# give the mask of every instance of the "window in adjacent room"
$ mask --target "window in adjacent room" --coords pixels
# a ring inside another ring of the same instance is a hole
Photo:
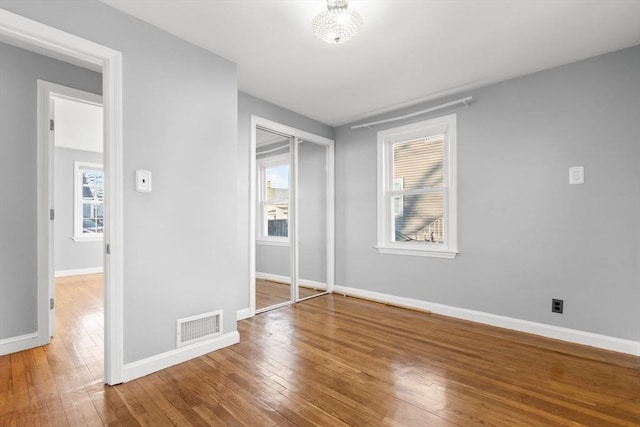
[[[378,220],[377,249],[383,253],[387,253],[454,258],[457,252],[456,161],[456,115],[450,115],[378,132]]]
[[[74,162],[74,174],[75,178],[74,193],[74,240],[79,241],[84,241],[101,240],[103,235],[104,213],[104,176],[102,164],[96,164],[80,162]]]

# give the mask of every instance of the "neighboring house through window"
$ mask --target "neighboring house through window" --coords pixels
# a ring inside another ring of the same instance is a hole
[[[377,249],[383,253],[387,253],[454,258],[457,252],[456,160],[456,115],[450,115],[378,132],[378,228]]]
[[[257,230],[259,241],[288,242],[289,182],[289,170],[290,156],[287,154],[261,158],[257,160],[258,174],[259,202],[258,215],[259,226]]]
[[[103,236],[104,212],[104,176],[102,164],[96,164],[75,161],[74,166],[74,241],[86,241],[101,240]]]

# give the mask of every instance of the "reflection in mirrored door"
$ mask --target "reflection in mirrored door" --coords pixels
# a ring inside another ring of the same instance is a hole
[[[328,216],[327,212],[328,202],[328,146],[297,139],[297,148],[296,212],[297,226],[297,256],[298,292],[297,299],[299,300],[326,292],[327,288],[327,254]]]
[[[291,284],[291,245],[290,208],[292,172],[291,162],[292,154],[292,137],[259,128],[256,131],[256,207],[255,284],[256,312],[279,306],[295,300]]]
[[[252,281],[251,313],[259,313],[333,291],[334,255],[333,150],[335,145],[332,140],[252,115],[252,135],[251,139],[252,167],[251,191],[253,202],[250,210],[251,226],[256,231],[251,233],[251,251],[250,261]]]

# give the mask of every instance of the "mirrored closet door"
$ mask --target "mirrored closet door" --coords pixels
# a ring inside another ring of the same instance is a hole
[[[252,133],[252,154],[255,166],[252,193],[254,200],[251,215],[255,228],[255,238],[252,244],[252,313],[259,313],[333,291],[333,141],[272,122],[254,118]]]
[[[256,311],[271,307],[276,307],[294,300],[294,291],[291,283],[292,271],[291,261],[292,255],[290,229],[290,202],[292,170],[292,151],[293,138],[264,129],[256,129],[256,136],[256,234],[255,257],[255,289]]]

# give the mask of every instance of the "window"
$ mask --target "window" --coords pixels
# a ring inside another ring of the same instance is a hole
[[[74,174],[75,178],[74,193],[74,241],[90,241],[101,240],[103,235],[104,211],[104,176],[102,164],[96,164],[80,162],[74,162]]]
[[[455,258],[457,251],[456,161],[456,115],[442,117],[378,132],[378,224],[377,249],[382,253],[428,256],[447,258]]]
[[[259,224],[257,228],[258,240],[284,243],[288,242],[289,182],[289,168],[290,158],[289,154],[275,156],[258,159],[258,173],[259,205],[258,210]]]

